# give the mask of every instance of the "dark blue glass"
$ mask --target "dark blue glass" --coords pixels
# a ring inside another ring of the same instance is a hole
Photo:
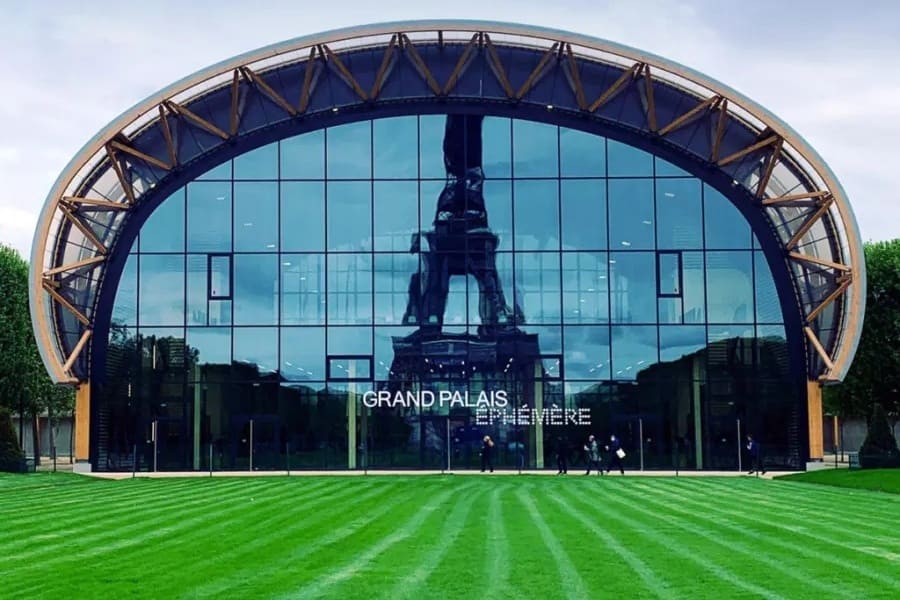
[[[132,252],[127,259],[118,286],[112,312],[111,322],[116,325],[137,325],[137,319],[138,262],[138,256]]]
[[[276,252],[278,247],[278,236],[279,232],[278,221],[278,182],[235,182],[234,187],[234,252]]]
[[[280,176],[282,180],[297,179],[325,179],[325,130],[319,130],[285,139],[280,142]]]
[[[187,251],[192,252],[230,252],[232,248],[232,182],[194,182],[187,185]]]
[[[234,180],[273,180],[278,179],[279,160],[278,155],[278,143],[272,143],[238,156],[234,160]]]
[[[512,187],[510,180],[487,180],[484,185],[483,191],[490,230],[500,238],[499,247],[504,250],[512,250],[512,218],[513,214]]]
[[[749,224],[731,202],[712,187],[704,184],[703,188],[704,200],[705,240],[706,248],[710,250],[727,249],[751,249],[751,230]]]
[[[584,179],[582,180],[563,180],[560,185],[561,191],[561,212],[562,246],[563,250],[605,250],[607,246],[607,220],[606,179]]]
[[[281,186],[280,211],[281,250],[285,252],[321,252],[325,250],[325,186],[323,182],[282,182]]]
[[[611,322],[616,323],[657,323],[657,305],[656,254],[649,252],[610,252],[609,267]]]
[[[234,325],[277,325],[278,311],[278,289],[279,271],[277,254],[234,254],[232,287],[233,289]]]
[[[185,246],[185,189],[181,188],[162,202],[156,209],[141,228],[140,237],[140,246],[141,252],[184,252]]]
[[[609,223],[609,244],[611,250],[622,249],[655,249],[653,179],[611,179],[608,183]]]
[[[760,252],[754,252],[755,295],[756,319],[758,323],[781,323],[783,319],[776,286],[764,254]]]

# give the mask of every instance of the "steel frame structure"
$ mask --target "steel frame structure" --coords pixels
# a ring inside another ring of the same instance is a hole
[[[55,382],[77,384],[89,381],[92,345],[103,356],[114,294],[131,244],[144,221],[169,193],[220,162],[271,141],[335,124],[390,115],[469,111],[541,120],[606,135],[656,153],[709,183],[729,198],[750,222],[774,274],[789,336],[804,344],[806,377],[825,383],[843,379],[858,345],[865,305],[865,269],[859,232],[844,190],[825,162],[795,131],[761,106],[711,78],[663,58],[611,42],[567,32],[504,23],[471,21],[419,21],[380,24],[339,30],[286,41],[226,60],[174,83],[123,113],[89,141],[67,165],[48,195],[35,233],[30,276],[30,302],[35,335],[46,368]]]

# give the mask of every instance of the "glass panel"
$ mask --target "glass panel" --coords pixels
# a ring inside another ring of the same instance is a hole
[[[706,309],[704,261],[704,252],[681,252],[682,270],[682,295],[684,323],[704,323],[706,318]]]
[[[606,380],[610,378],[610,331],[608,326],[565,326],[564,331],[564,373],[567,380]]]
[[[236,254],[233,259],[233,283],[234,319],[235,325],[264,325],[277,324],[278,304],[278,255],[248,255]]]
[[[659,331],[660,361],[668,362],[677,360],[684,356],[692,355],[703,350],[706,345],[706,328],[702,326],[660,326]],[[699,377],[699,373],[690,375],[695,378]]]
[[[371,379],[372,375],[371,370],[371,361],[367,359],[343,358],[329,358],[329,378],[337,380],[366,380]]]
[[[611,331],[612,343],[612,360],[613,380],[627,380],[636,379],[639,373],[654,365],[658,359],[658,349],[657,328],[653,326],[613,326]]]
[[[278,239],[278,182],[240,182],[234,184],[234,250],[240,252],[274,252],[277,247]]]
[[[205,254],[187,256],[187,299],[186,320],[188,325],[208,325],[208,304],[209,294],[208,290],[209,270],[209,256]]]
[[[619,252],[610,254],[609,267],[611,318],[612,323],[655,323],[657,318],[656,269],[656,254],[648,252]]]
[[[327,350],[329,355],[353,355],[364,356],[372,354],[373,344],[373,329],[370,327],[330,327],[327,331]]]
[[[558,127],[547,124],[513,119],[513,142],[514,174],[515,178],[532,177],[558,177]]]
[[[282,300],[281,322],[288,325],[307,324],[325,324],[325,255],[285,254],[281,256]]]
[[[373,146],[374,178],[379,179],[415,179],[418,175],[417,155],[418,147],[418,125],[416,116],[407,116],[373,120]]]
[[[185,215],[185,189],[181,188],[162,202],[154,211],[141,228],[140,235],[140,246],[141,252],[184,252],[185,227],[184,223]]]
[[[276,373],[278,369],[278,329],[269,327],[236,327],[233,331],[234,344],[233,348],[235,368],[235,377],[239,379],[246,379],[253,378],[257,375],[267,375]]]
[[[745,323],[753,321],[753,272],[750,251],[736,251],[732,252],[707,252],[707,295],[709,323]]]
[[[602,179],[586,180],[565,180],[561,182],[562,249],[585,250],[607,249],[607,228],[606,181]]]
[[[371,175],[371,121],[362,121],[338,126],[326,130],[327,170],[328,179],[369,179]]]
[[[656,183],[656,219],[657,241],[659,249],[699,249],[703,247],[702,207],[700,183],[697,179],[658,179]]]
[[[141,326],[182,325],[184,321],[184,255],[143,255],[140,260],[139,301],[139,322]]]
[[[445,175],[443,156],[443,138],[446,120],[446,115],[420,115],[419,120],[419,153],[420,177],[424,179],[443,179]]]
[[[281,329],[281,365],[282,377],[290,381],[307,380],[323,380],[325,376],[325,328],[319,327],[286,327]]]
[[[234,180],[274,180],[278,178],[278,142],[261,147],[249,152],[240,155],[234,158]]]
[[[716,190],[705,184],[703,185],[704,203],[705,237],[707,249],[749,249],[751,245],[751,237],[749,224],[731,202]]]
[[[563,271],[563,307],[564,321],[568,323],[609,323],[609,286],[608,277],[609,269],[607,253],[564,253],[562,257]]]
[[[659,294],[680,296],[682,292],[681,279],[681,257],[680,253],[668,252],[660,252],[658,255],[659,281]]]
[[[374,279],[375,301],[375,323],[402,324],[405,315],[409,320],[410,324],[415,324],[416,314],[412,311],[407,315],[408,304],[412,289],[417,292],[421,284],[419,272],[419,256],[415,254],[396,254],[375,255],[375,270]]]
[[[516,181],[514,186],[515,200],[515,250],[559,250],[559,215],[558,180],[548,181]]]
[[[202,175],[196,178],[198,180],[230,180],[232,177],[232,161],[229,160],[211,169]]]
[[[512,176],[511,141],[511,120],[506,118],[492,117],[486,117],[482,125],[483,151],[483,165],[486,178],[490,179],[503,178],[508,178]]]
[[[364,254],[340,254],[327,256],[328,323],[333,324],[365,324],[372,322],[372,256]]]
[[[137,290],[138,258],[136,254],[129,254],[122,272],[116,293],[111,320],[111,325],[137,325]]]
[[[515,255],[516,293],[520,300],[526,323],[561,323],[560,256],[556,253],[542,253],[522,252]]]
[[[187,345],[197,353],[197,366],[207,371],[206,376],[210,377],[209,369],[215,367],[221,379],[225,379],[231,365],[232,331],[230,327],[187,327]],[[195,379],[195,374],[190,376]]]
[[[414,181],[380,182],[374,183],[374,225],[375,251],[391,251],[406,252],[410,250],[414,233],[418,233],[419,214],[418,183]]]
[[[510,180],[487,180],[484,185],[483,191],[489,226],[492,232],[500,238],[499,248],[512,251],[512,186]],[[427,200],[423,196],[423,203]],[[425,215],[423,211],[423,221]]]
[[[628,145],[609,139],[607,149],[608,177],[648,177],[653,175],[653,155]]]
[[[370,182],[329,182],[327,190],[328,249],[334,251],[371,250],[371,209],[371,196],[372,188]]]
[[[325,188],[323,182],[283,182],[281,186],[281,249],[288,252],[325,251]]]
[[[325,153],[324,149],[325,137],[325,130],[318,130],[283,140],[280,143],[281,179],[324,179],[325,173]]]
[[[671,176],[676,177],[691,177],[690,173],[683,170],[669,162],[655,156],[655,175],[658,177],[667,177]]]
[[[610,248],[621,249],[655,249],[653,183],[653,179],[620,179],[618,180],[609,180],[609,236]]]
[[[783,319],[776,286],[764,254],[760,252],[755,252],[754,257],[756,305],[756,320],[761,323],[781,323]]]
[[[605,138],[592,134],[562,127],[560,131],[560,168],[562,177],[604,177],[606,173],[606,143]]]
[[[215,299],[230,298],[232,294],[232,285],[231,278],[232,264],[232,259],[231,255],[211,255],[209,258],[209,297]]]
[[[193,252],[230,252],[232,248],[232,215],[231,182],[194,182],[187,185],[187,221],[188,229],[187,250]]]

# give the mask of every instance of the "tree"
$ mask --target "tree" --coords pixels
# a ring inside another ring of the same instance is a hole
[[[23,458],[22,452],[16,440],[15,434],[9,414],[5,408],[0,407],[0,472],[17,472],[21,470],[21,462]]]
[[[867,436],[859,452],[860,467],[865,468],[877,468],[900,467],[900,451],[887,420],[884,410],[880,404],[875,404],[870,418]]]
[[[889,418],[895,419],[900,418],[900,239],[890,241],[866,243],[864,248],[867,273],[866,313],[860,342],[853,364],[841,386],[826,389],[825,406],[828,411],[843,417],[870,417],[876,404],[883,407]]]

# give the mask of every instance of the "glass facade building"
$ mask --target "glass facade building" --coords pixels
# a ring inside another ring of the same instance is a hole
[[[475,466],[483,434],[494,436],[499,466],[532,468],[551,464],[561,435],[575,451],[588,433],[620,436],[629,450],[626,461],[649,468],[737,468],[738,429],[765,433],[771,463],[796,469],[801,455],[799,429],[803,396],[790,372],[784,325],[772,275],[746,220],[722,194],[666,161],[622,143],[572,129],[518,119],[427,115],[368,120],[320,130],[268,144],[217,166],[165,199],[143,226],[129,254],[114,304],[104,387],[98,389],[98,420],[107,426],[96,435],[98,469],[131,468],[135,444],[144,453],[155,434],[158,469],[209,469],[249,469],[252,442],[255,468],[462,468]],[[455,180],[445,152],[453,119],[471,121],[464,150],[481,155],[481,189],[488,227],[466,230],[461,246],[437,250],[420,239],[441,226],[438,201]],[[473,406],[365,406],[365,391],[398,390],[507,391],[511,406],[587,408],[590,424],[485,422]],[[444,313],[429,321],[410,312],[412,277],[427,271],[430,252],[483,263],[475,268],[447,269]],[[505,324],[493,324],[482,304],[491,267],[512,315]],[[489,265],[478,239],[486,232],[495,237]],[[415,342],[431,326],[433,334]]]

